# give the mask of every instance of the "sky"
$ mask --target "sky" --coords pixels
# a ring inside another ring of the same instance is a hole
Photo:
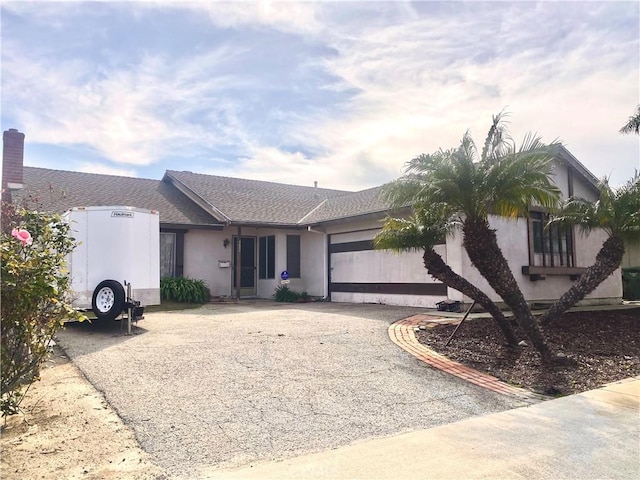
[[[548,2],[432,2],[194,2],[1,2],[1,129],[16,128],[25,133],[25,166],[160,179],[167,169],[312,186],[356,190],[377,186],[400,176],[405,163],[420,154],[456,147],[467,129],[481,146],[494,114],[507,111],[509,132],[518,143],[531,131],[547,142],[559,140],[597,177],[608,177],[615,186],[630,178],[640,166],[640,136],[618,133],[640,102],[640,2]]]

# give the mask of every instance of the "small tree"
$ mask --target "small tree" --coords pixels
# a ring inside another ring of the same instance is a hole
[[[374,240],[375,247],[379,249],[389,249],[397,252],[418,251],[423,250],[423,263],[429,274],[449,287],[456,289],[474,300],[490,313],[501,330],[508,345],[516,348],[518,341],[510,324],[498,306],[482,291],[466,279],[454,272],[434,249],[435,245],[444,239],[459,223],[451,220],[451,211],[445,206],[432,205],[425,207],[413,205],[414,214],[408,219],[390,217],[386,219],[381,232],[377,234]]]
[[[472,263],[495,291],[513,311],[516,320],[544,361],[551,361],[556,359],[534,317],[498,244],[496,234],[489,224],[489,215],[493,214],[512,219],[528,215],[528,209],[533,203],[547,208],[556,207],[561,192],[552,180],[554,155],[559,144],[544,145],[539,138],[529,134],[519,146],[509,137],[503,124],[503,113],[494,117],[481,152],[477,148],[469,132],[465,133],[458,148],[421,155],[406,163],[404,176],[387,186],[386,194],[393,207],[417,204],[427,208],[431,205],[446,205],[462,226],[463,245]]]
[[[32,383],[38,377],[40,364],[44,361],[52,338],[66,318],[82,320],[86,318],[71,308],[69,278],[64,268],[65,258],[75,247],[75,242],[69,235],[69,227],[59,215],[52,215],[17,208],[12,204],[2,203],[1,255],[1,368],[0,411],[4,414],[16,413],[23,395],[23,387]]]
[[[621,265],[625,249],[625,241],[634,242],[640,241],[640,176],[637,172],[636,175],[624,185],[619,188],[612,188],[606,179],[599,181],[599,197],[597,201],[592,202],[579,198],[572,198],[566,201],[558,213],[552,217],[550,224],[558,224],[566,227],[576,225],[584,234],[600,229],[607,233],[607,237],[596,257],[596,261],[549,309],[540,319],[542,326],[550,323],[594,290]]]

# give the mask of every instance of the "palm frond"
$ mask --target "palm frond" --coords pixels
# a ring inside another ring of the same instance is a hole
[[[628,121],[619,131],[620,133],[627,134],[631,133],[640,134],[640,105],[638,105],[636,113],[634,115],[630,116]]]
[[[635,176],[620,188],[612,188],[606,178],[598,182],[599,198],[595,201],[591,201],[580,198],[569,198],[551,219],[550,224],[577,225],[583,233],[588,233],[596,229],[603,229],[611,236],[617,236],[635,241],[640,240],[640,177],[636,171]]]
[[[507,132],[506,125],[506,118],[509,114],[504,110],[492,117],[492,124],[485,140],[480,160],[486,162],[501,156],[511,141],[511,139]]]
[[[491,213],[511,217],[527,215],[529,207],[534,204],[549,208],[556,208],[560,192],[553,182],[553,161],[559,142],[545,145],[537,135],[527,134],[519,147],[508,134],[504,125],[506,114],[502,112],[494,116],[480,156],[469,131],[465,132],[457,148],[420,155],[405,164],[405,176],[383,188],[383,196],[395,207],[419,204],[448,204],[455,212],[458,217],[485,218]]]
[[[374,246],[378,249],[387,249],[399,252],[412,251],[430,248],[443,241],[446,237],[457,224],[451,217],[451,210],[445,205],[414,206],[414,214],[409,218],[397,218],[389,217],[385,220],[382,230],[374,239]]]

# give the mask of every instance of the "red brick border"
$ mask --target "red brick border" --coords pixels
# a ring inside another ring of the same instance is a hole
[[[433,351],[419,342],[414,332],[414,328],[427,321],[450,323],[451,319],[443,319],[438,317],[426,315],[417,315],[397,321],[388,327],[388,335],[394,343],[417,358],[433,367],[494,392],[512,396],[530,403],[538,403],[547,397],[507,384],[492,376],[477,371],[460,363],[454,361]]]

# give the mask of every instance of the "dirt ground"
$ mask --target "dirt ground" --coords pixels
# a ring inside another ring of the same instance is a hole
[[[124,424],[103,398],[58,347],[41,370],[41,380],[34,383],[22,404],[23,414],[2,419],[2,436],[0,440],[2,480],[45,479],[104,479],[163,480],[166,475],[139,446],[131,429]],[[468,321],[450,347],[442,348],[454,326],[441,326],[420,333],[420,340],[445,355],[514,384],[549,394],[567,394],[594,388],[602,384],[640,374],[640,309],[624,311],[569,314],[546,331],[551,343],[575,361],[575,365],[549,370],[542,368],[536,355],[526,348],[515,354],[501,347],[500,337],[492,322]]]
[[[32,385],[21,406],[23,413],[2,419],[2,436],[0,440],[1,461],[1,476],[3,480],[48,479],[107,479],[160,480],[166,478],[160,468],[151,463],[148,455],[141,450],[132,432],[122,421],[61,350],[56,349],[41,370],[41,380]]]
[[[563,315],[543,330],[553,351],[565,354],[569,360],[566,365],[544,366],[533,348],[527,347],[513,350],[506,347],[501,333],[493,320],[481,319],[464,322],[449,346],[445,346],[456,325],[442,325],[419,332],[418,337],[419,341],[445,356],[514,385],[521,386],[533,391],[549,395],[567,395],[594,389],[611,382],[640,375],[640,308],[574,312]],[[514,324],[517,335],[521,338],[525,337]]]

